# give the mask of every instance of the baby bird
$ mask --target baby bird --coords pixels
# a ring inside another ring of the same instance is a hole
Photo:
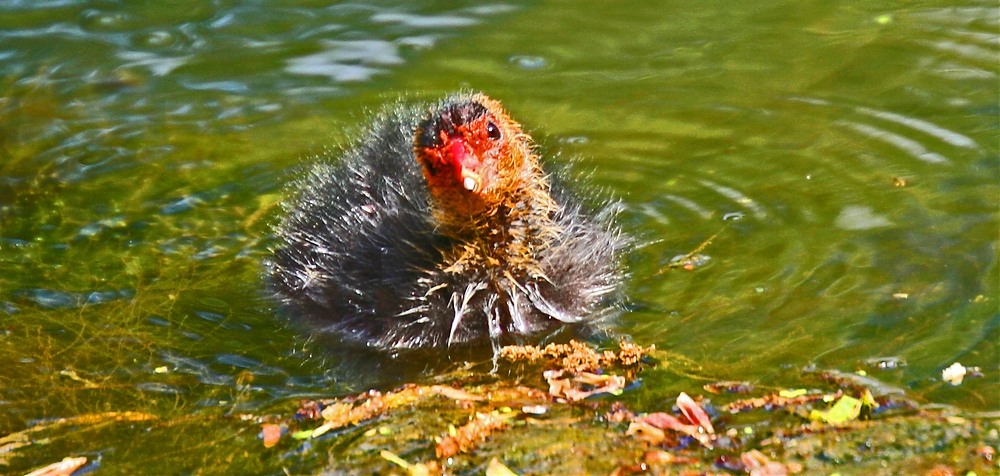
[[[619,205],[609,201],[592,210],[562,185],[568,181],[544,173],[531,138],[498,102],[480,93],[458,93],[428,106],[394,106],[383,113],[337,161],[317,164],[299,184],[298,196],[285,204],[286,216],[276,230],[279,241],[268,264],[272,288],[293,317],[304,318],[318,328],[371,347],[391,349],[456,346],[490,342],[495,350],[502,342],[521,342],[567,325],[587,326],[616,313],[626,275],[621,260],[630,242],[614,222]]]

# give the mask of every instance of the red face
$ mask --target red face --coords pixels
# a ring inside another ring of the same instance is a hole
[[[527,150],[520,138],[520,127],[511,120],[495,101],[483,96],[473,96],[447,102],[435,110],[418,126],[415,142],[417,159],[422,164],[429,189],[439,204],[449,211],[461,214],[471,214],[488,208],[502,197],[505,187],[515,186],[522,168]]]
[[[421,152],[426,159],[425,164],[428,174],[435,177],[435,184],[442,186],[459,187],[471,193],[482,193],[490,185],[496,182],[498,173],[496,169],[503,146],[503,134],[492,118],[488,114],[475,119],[471,123],[457,125],[454,131],[441,130],[437,133],[440,145],[424,148]]]

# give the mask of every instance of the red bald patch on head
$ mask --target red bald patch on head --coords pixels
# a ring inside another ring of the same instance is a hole
[[[450,141],[447,147],[447,153],[452,162],[460,166],[465,166],[470,158],[466,146],[466,142],[460,138],[455,138]]]

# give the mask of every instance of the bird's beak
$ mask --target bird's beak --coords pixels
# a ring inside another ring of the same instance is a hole
[[[461,171],[462,183],[463,188],[471,192],[475,192],[479,190],[481,182],[479,175],[463,166]]]
[[[479,163],[479,158],[469,150],[466,141],[460,138],[451,138],[448,145],[448,153],[456,166],[457,170],[461,185],[464,189],[470,192],[476,192],[481,190],[482,180],[480,175],[472,169]]]

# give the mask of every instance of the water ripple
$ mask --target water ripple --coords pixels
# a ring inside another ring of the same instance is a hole
[[[397,13],[380,13],[372,16],[371,21],[378,23],[397,23],[416,28],[449,28],[470,26],[479,23],[477,19],[468,17],[452,15],[424,15]]]
[[[332,80],[341,82],[366,81],[385,70],[377,66],[399,65],[403,60],[398,51],[399,47],[393,42],[378,40],[337,41],[327,40],[322,42],[325,51],[288,60],[285,71],[293,74],[321,76],[327,76]]]
[[[49,289],[36,288],[13,292],[14,295],[33,303],[40,307],[48,309],[57,309],[81,307],[85,305],[99,304],[121,299],[131,299],[135,293],[129,289],[102,291],[81,292],[77,293],[60,291]]]
[[[956,6],[947,8],[932,8],[911,13],[912,17],[943,25],[959,26],[964,27],[978,22],[982,22],[996,26],[1000,23],[1000,8],[992,7],[962,6]]]
[[[419,4],[380,5],[340,4],[322,8],[304,5],[268,7],[252,4],[233,7],[207,3],[182,10],[166,10],[154,5],[95,4],[84,7],[71,1],[41,15],[38,2],[0,4],[0,20],[5,24],[0,44],[0,78],[9,89],[4,96],[42,95],[53,105],[44,118],[28,118],[39,125],[19,126],[18,135],[26,141],[43,140],[48,135],[61,136],[87,118],[114,117],[137,126],[168,123],[237,131],[265,121],[274,121],[291,109],[285,105],[309,103],[345,93],[342,85],[368,81],[406,62],[412,51],[431,48],[460,29],[485,22],[489,16],[511,11],[512,5],[490,4],[469,8],[440,9],[432,14]],[[142,147],[130,144],[104,156],[102,166],[125,162]],[[235,96],[218,102],[219,92]],[[78,180],[82,176],[69,173],[67,180]]]
[[[994,51],[975,45],[965,44],[957,41],[945,40],[938,40],[924,43],[939,51],[946,53],[952,53],[961,58],[986,65],[996,62],[996,55]]]
[[[701,206],[694,201],[674,194],[666,194],[661,198],[673,202],[694,213],[704,220],[708,220],[712,215],[711,211]]]
[[[220,364],[246,370],[258,376],[271,376],[285,374],[280,368],[272,366],[265,365],[261,362],[255,359],[243,355],[233,354],[220,354],[216,356],[215,361]]]
[[[839,228],[847,230],[865,230],[890,226],[894,224],[889,219],[881,215],[876,214],[871,207],[851,205],[843,208],[835,220],[835,225]]]
[[[925,31],[923,35],[916,36],[915,43],[933,50],[933,56],[928,56],[927,62],[931,67],[926,69],[941,77],[954,80],[995,80],[997,76],[997,58],[1000,53],[1000,35],[997,35],[997,28],[1000,24],[1000,9],[980,7],[957,7],[955,8],[932,8],[910,14],[916,21],[914,26]]]
[[[697,181],[698,182],[731,200],[736,203],[750,210],[755,218],[762,219],[766,217],[767,213],[759,203],[736,189],[703,179]]]
[[[148,52],[134,51],[121,51],[116,54],[118,58],[125,60],[121,67],[142,67],[147,68],[156,76],[166,76],[192,59],[192,56],[167,57]]]
[[[939,153],[928,151],[921,143],[900,135],[886,131],[870,125],[846,121],[839,121],[835,123],[844,126],[845,126],[858,132],[867,137],[887,143],[896,147],[908,153],[912,156],[924,162],[936,164],[949,164],[950,160]]]
[[[957,147],[977,149],[979,146],[973,139],[960,133],[949,130],[925,120],[904,116],[900,114],[863,107],[859,107],[855,110],[870,116],[900,124],[925,133],[935,137],[947,143]]]

